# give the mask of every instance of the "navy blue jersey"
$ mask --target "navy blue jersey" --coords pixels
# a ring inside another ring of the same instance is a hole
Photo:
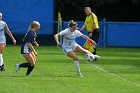
[[[23,39],[23,40],[22,44],[30,43],[34,43],[32,42],[36,41],[36,33],[30,30],[31,31],[28,31]]]
[[[23,41],[21,47],[21,54],[27,54],[33,51],[29,48],[28,43],[34,43],[32,42],[36,41],[36,33],[30,30],[31,31],[28,31],[23,39]]]

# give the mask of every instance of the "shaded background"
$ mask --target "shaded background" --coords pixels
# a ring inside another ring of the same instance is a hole
[[[107,21],[115,21],[132,22],[139,22],[140,20],[140,12],[139,14],[140,6],[140,0],[55,0],[55,20],[57,20],[57,13],[59,10],[62,14],[62,17],[64,21],[69,21],[71,19],[78,21],[84,21],[85,17],[84,10],[84,6],[90,6],[95,14],[98,16],[99,21],[103,19],[103,18],[107,18]]]
[[[86,6],[90,6],[95,14],[98,16],[100,28],[100,32],[101,32],[98,46],[117,46],[136,47],[140,47],[139,36],[140,38],[140,12],[139,14],[140,6],[140,0],[23,0],[25,1],[19,0],[14,0],[14,2],[10,0],[0,0],[0,10],[3,14],[3,19],[8,25],[11,31],[15,37],[17,41],[17,45],[21,43],[23,38],[26,33],[29,26],[30,22],[34,20],[38,20],[41,24],[41,29],[37,32],[38,36],[37,41],[39,41],[40,45],[56,45],[53,35],[59,32],[67,27],[68,21],[72,19],[78,22],[79,29],[82,26],[86,16],[84,12],[84,7]],[[63,19],[61,26],[58,26],[58,11],[60,11]],[[7,44],[12,44],[11,38],[6,34],[7,42]],[[84,41],[80,38],[76,41],[81,45],[83,45]],[[85,29],[82,33],[86,34],[87,36],[87,32]],[[102,20],[106,17],[106,21]]]

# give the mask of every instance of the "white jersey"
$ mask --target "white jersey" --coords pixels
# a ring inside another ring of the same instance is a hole
[[[65,47],[72,46],[77,43],[75,41],[76,37],[81,37],[79,36],[83,35],[80,31],[76,30],[73,32],[71,32],[69,28],[66,29],[60,32],[60,35],[63,36],[63,49]]]
[[[0,43],[6,43],[5,35],[4,32],[5,22],[4,21],[0,21]]]

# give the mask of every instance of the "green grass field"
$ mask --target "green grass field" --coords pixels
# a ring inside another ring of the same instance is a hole
[[[20,48],[21,47],[17,46],[16,47],[7,45],[7,46],[4,52],[4,59],[6,70],[5,72],[0,72],[0,93],[140,93],[140,49],[138,48],[98,48],[98,53],[101,57],[101,60],[100,60],[96,62],[87,62],[85,56],[78,53],[80,61],[81,71],[84,77],[80,78],[78,77],[74,68],[73,60],[69,58],[64,54],[62,50],[56,47],[41,47],[37,49],[39,55],[37,57],[37,64],[35,68],[31,74],[31,77],[25,77],[24,75],[26,71],[26,69],[21,69],[19,74],[18,72],[18,75],[15,71],[15,65],[16,63],[20,63],[25,61],[21,54],[20,53]]]

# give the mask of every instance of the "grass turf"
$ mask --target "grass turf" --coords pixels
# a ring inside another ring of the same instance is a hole
[[[138,48],[98,48],[98,53],[101,57],[101,60],[94,62],[87,62],[85,56],[80,54],[78,54],[80,63],[81,71],[84,77],[85,78],[80,78],[78,77],[74,68],[73,60],[69,58],[65,55],[61,49],[54,47],[46,47],[41,46],[40,48],[36,49],[37,50],[39,55],[37,57],[37,64],[35,68],[31,74],[31,77],[25,77],[24,75],[26,71],[26,69],[21,69],[19,74],[18,72],[18,75],[15,71],[15,64],[17,63],[26,62],[20,53],[20,46],[7,46],[4,52],[4,59],[6,70],[5,72],[0,72],[0,93],[140,93],[140,52],[139,54],[140,49]]]

